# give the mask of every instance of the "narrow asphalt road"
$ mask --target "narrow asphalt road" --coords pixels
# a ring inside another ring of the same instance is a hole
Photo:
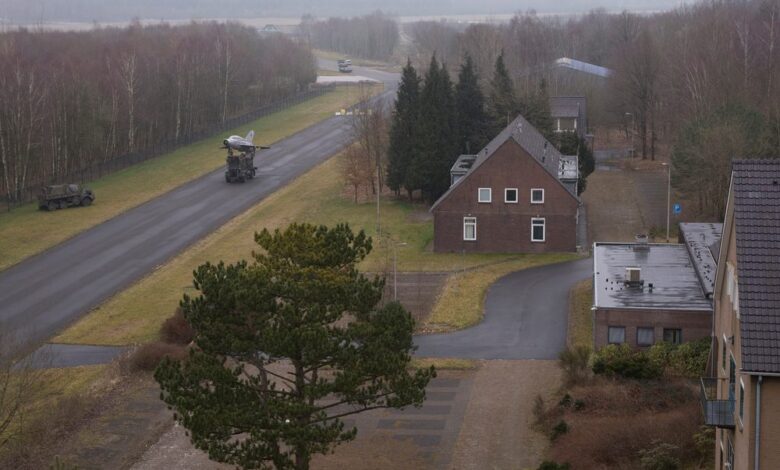
[[[226,184],[222,168],[212,172],[84,232],[69,240],[0,273],[0,325],[16,334],[20,342],[43,342],[117,292],[121,291],[181,251],[342,149],[350,140],[348,118],[334,116],[273,145],[272,149],[260,152],[255,160],[259,170],[258,178],[243,184]],[[380,99],[392,99],[399,75],[359,68],[359,73],[385,82],[386,90]],[[221,150],[215,149],[215,158],[221,158]]]
[[[574,284],[592,275],[592,259],[583,259],[575,261],[544,266],[511,273],[500,279],[489,288],[485,302],[485,314],[481,324],[458,332],[415,336],[414,343],[418,348],[415,355],[419,357],[450,357],[476,359],[556,359],[566,345],[568,302],[569,291]]]

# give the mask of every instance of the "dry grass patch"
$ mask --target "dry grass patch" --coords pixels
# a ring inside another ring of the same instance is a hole
[[[38,211],[37,204],[28,204],[6,213],[0,213],[0,270],[4,269],[140,204],[152,199],[186,182],[194,179],[218,168],[224,164],[224,154],[218,149],[225,134],[245,134],[251,129],[256,131],[256,142],[265,144],[276,142],[332,115],[336,111],[358,101],[363,93],[360,87],[342,86],[321,96],[237,128],[109,175],[87,185],[96,192],[96,203],[86,208],[73,208],[49,213]],[[375,86],[373,92],[381,91],[381,86]]]
[[[477,324],[482,318],[484,300],[489,286],[503,276],[513,272],[538,266],[577,259],[578,255],[570,253],[546,253],[548,254],[503,255],[505,260],[485,265],[453,274],[449,277],[435,306],[428,320],[421,328],[426,332],[440,332],[461,329]]]
[[[432,366],[434,366],[436,370],[472,370],[478,367],[478,361],[469,359],[451,358],[413,358],[410,364],[412,368],[419,369],[426,369]]]
[[[568,335],[567,338],[568,347],[573,348],[578,346],[591,347],[593,343],[593,328],[592,313],[593,297],[592,288],[593,282],[591,278],[578,283],[570,290],[569,299]]]

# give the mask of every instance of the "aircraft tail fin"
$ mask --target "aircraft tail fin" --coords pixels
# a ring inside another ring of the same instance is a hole
[[[252,129],[247,135],[245,139],[251,143],[253,143],[253,141],[255,133]]]

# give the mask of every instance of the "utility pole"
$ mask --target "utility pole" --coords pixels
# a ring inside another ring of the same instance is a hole
[[[667,209],[666,232],[666,242],[669,243],[670,231],[670,222],[671,206],[670,202],[671,188],[671,164],[663,162],[662,165],[668,167],[667,192]]]

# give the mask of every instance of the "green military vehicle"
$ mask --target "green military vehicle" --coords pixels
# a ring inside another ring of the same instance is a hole
[[[38,196],[39,209],[51,211],[72,206],[88,206],[94,201],[95,196],[92,190],[83,187],[77,184],[64,184],[60,185],[44,186]]]
[[[242,183],[255,177],[257,169],[254,165],[254,152],[242,152],[236,155],[231,151],[229,151],[226,161],[226,167],[225,176],[226,182],[230,183],[237,182]]]

